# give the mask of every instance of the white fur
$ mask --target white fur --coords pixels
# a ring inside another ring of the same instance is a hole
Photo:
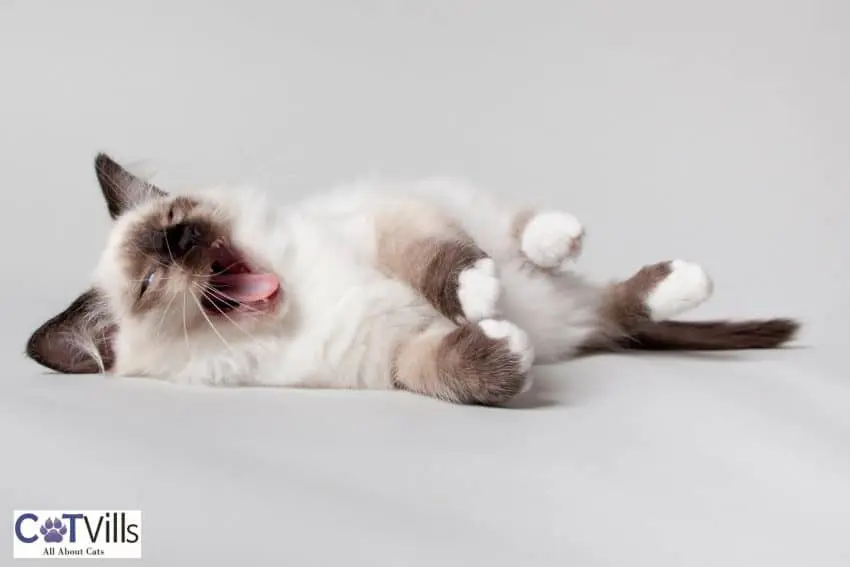
[[[458,291],[458,297],[464,314],[469,321],[478,321],[495,315],[497,311],[497,305],[501,292],[501,283],[497,276],[495,261],[489,258],[482,258],[471,267],[466,269],[459,274]]]
[[[528,391],[532,387],[533,379],[528,373],[534,364],[534,348],[527,333],[509,321],[492,319],[486,319],[479,322],[479,326],[487,337],[495,340],[506,339],[509,350],[519,357],[519,370],[525,379],[520,393]]]
[[[534,350],[527,333],[509,321],[505,320],[488,319],[479,322],[479,326],[487,337],[495,340],[506,339],[510,351],[514,354],[518,355],[520,360],[519,364],[521,373],[525,373],[531,368],[534,361]]]
[[[532,262],[541,267],[548,268],[558,268],[563,267],[564,263],[580,255],[584,229],[580,222],[571,214],[559,211],[540,212],[530,219],[521,236],[521,250]]]
[[[680,260],[672,260],[671,265],[671,272],[666,278],[659,282],[646,299],[646,304],[649,309],[650,317],[656,320],[667,319],[678,315],[697,306],[710,297],[713,287],[711,280],[703,268],[696,264]]]
[[[569,357],[582,342],[599,328],[598,306],[601,299],[602,287],[568,270],[545,274],[528,270],[524,260],[517,257],[515,241],[510,237],[517,212],[523,208],[524,203],[514,203],[462,181],[443,178],[431,178],[414,183],[403,189],[437,204],[454,216],[459,223],[484,251],[496,261],[502,288],[500,303],[500,314],[527,332],[534,344],[536,361],[540,363],[550,363]]]
[[[176,300],[171,308],[173,323],[131,315],[123,305],[128,285],[119,260],[127,231],[146,210],[144,204],[118,218],[94,278],[94,286],[106,292],[111,308],[121,321],[115,344],[117,355],[115,374],[156,376],[187,383],[359,388],[390,388],[392,356],[399,343],[439,318],[434,309],[409,286],[386,277],[373,266],[375,216],[387,202],[402,194],[424,200],[448,213],[496,262],[480,262],[462,276],[460,297],[464,310],[475,319],[491,317],[500,298],[500,315],[512,322],[509,332],[488,323],[481,328],[508,338],[512,349],[522,354],[523,366],[565,358],[598,327],[597,310],[601,289],[570,273],[552,275],[531,272],[517,256],[510,225],[517,209],[462,183],[438,178],[406,185],[365,182],[344,186],[289,207],[271,206],[263,195],[249,190],[208,190],[198,195],[234,220],[233,244],[269,266],[281,278],[285,304],[277,314],[256,320],[249,337],[235,325],[219,319],[215,332],[184,333],[182,319],[207,326],[193,300]],[[563,250],[569,237],[576,240],[579,229],[565,217],[550,216],[538,233],[558,237],[540,240],[534,252],[549,257],[554,249]]]

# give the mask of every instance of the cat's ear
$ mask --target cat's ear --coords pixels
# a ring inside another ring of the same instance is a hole
[[[107,204],[110,215],[114,219],[130,208],[151,199],[165,197],[166,193],[154,185],[132,174],[106,154],[100,152],[95,159],[95,169],[98,181]]]
[[[31,359],[48,368],[61,373],[72,374],[83,374],[104,373],[111,369],[115,360],[113,341],[117,327],[109,313],[105,299],[98,291],[91,289],[78,297],[65,310],[48,320],[34,332],[27,343],[26,352]]]

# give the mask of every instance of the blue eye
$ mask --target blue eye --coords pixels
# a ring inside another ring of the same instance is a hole
[[[140,296],[144,294],[147,289],[153,281],[156,274],[156,272],[152,271],[143,279],[140,288]]]

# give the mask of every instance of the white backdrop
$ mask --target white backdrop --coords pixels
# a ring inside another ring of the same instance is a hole
[[[282,565],[819,565],[850,564],[850,453],[850,396],[845,347],[850,339],[847,257],[850,168],[850,5],[844,0],[594,1],[508,2],[325,1],[149,2],[0,0],[0,167],[3,251],[0,406],[0,503],[11,508],[142,508],[145,560],[153,565],[186,565],[190,559]],[[500,192],[515,193],[575,212],[589,229],[582,267],[595,276],[627,275],[645,263],[677,257],[703,262],[716,280],[716,295],[694,317],[796,315],[807,323],[798,348],[782,352],[698,356],[599,357],[544,370],[536,388],[515,411],[455,407],[403,394],[383,393],[194,390],[146,382],[47,375],[21,355],[28,334],[83,289],[110,222],[93,178],[92,158],[103,149],[123,161],[150,160],[164,186],[228,181],[262,185],[284,201],[363,174],[464,176]]]

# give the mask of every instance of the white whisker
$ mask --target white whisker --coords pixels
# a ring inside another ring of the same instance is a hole
[[[224,338],[215,326],[206,313],[201,303],[195,295],[190,289],[189,293],[197,305],[202,315],[208,323],[213,331],[223,343],[227,349],[233,352],[233,350],[229,344]]]
[[[252,338],[252,335],[234,321],[226,312],[216,305],[214,301],[210,302],[217,311],[239,330],[247,336],[247,337]],[[202,296],[206,297],[206,292],[200,285],[193,281],[193,284],[200,292]]]
[[[258,315],[268,316],[268,313],[240,302],[216,288],[201,282],[202,290],[211,294],[216,298],[226,301],[238,303],[241,309],[245,309]]]
[[[187,349],[187,354],[191,362],[192,354],[187,327],[186,316],[186,291],[183,294],[183,322],[185,342]]]
[[[160,319],[159,325],[157,327],[157,334],[156,336],[158,340],[161,335],[164,322],[166,317],[176,298],[179,294],[179,292],[175,292],[172,296],[165,309]]]

